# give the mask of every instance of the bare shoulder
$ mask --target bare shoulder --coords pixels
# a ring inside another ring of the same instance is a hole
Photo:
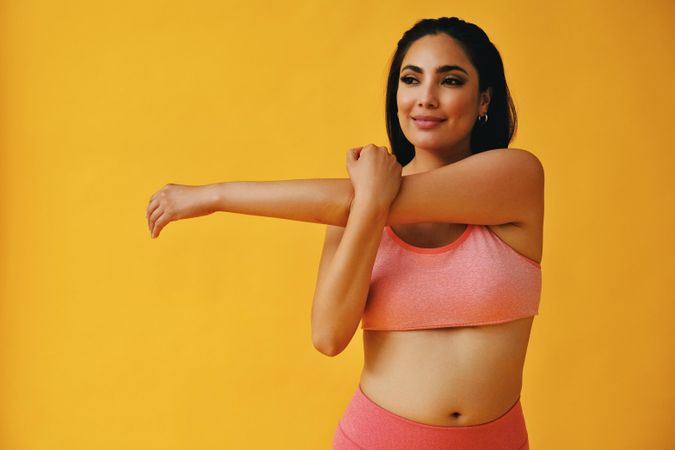
[[[524,217],[519,222],[506,223],[501,225],[516,225],[522,229],[537,229],[541,227],[543,223],[544,203],[544,186],[545,180],[544,167],[537,155],[528,150],[519,148],[510,148],[506,149],[499,149],[502,156],[509,159],[509,163],[513,163],[517,169],[513,171],[514,182],[518,179],[523,179],[527,181],[527,188],[520,191],[521,196],[519,199],[522,204],[526,206]]]
[[[502,165],[507,164],[515,169],[521,176],[543,183],[544,177],[544,168],[542,163],[538,156],[533,152],[529,150],[521,148],[497,148],[474,154],[467,158],[484,158],[488,161],[492,161],[492,164],[497,164]]]
[[[499,149],[502,150],[509,150],[509,154],[518,159],[524,171],[524,176],[532,177],[533,183],[533,188],[529,194],[531,198],[523,199],[530,207],[528,216],[523,221],[488,226],[499,238],[519,253],[536,262],[541,263],[543,252],[544,193],[544,170],[543,165],[537,155],[529,150],[518,148]]]
[[[537,155],[528,150],[520,148],[499,149],[507,150],[510,157],[518,160],[518,164],[522,167],[524,176],[532,177],[532,189],[530,193],[532,197],[526,201],[530,206],[530,214],[522,221],[488,226],[498,237],[517,252],[534,261],[541,263],[543,252],[544,230],[544,167]]]
[[[474,156],[483,155],[487,157],[492,157],[501,158],[500,163],[507,164],[505,163],[516,165],[520,174],[542,184],[543,188],[544,174],[544,168],[542,163],[538,156],[533,152],[529,150],[521,148],[499,148],[475,154]]]
[[[515,223],[522,226],[533,221],[542,202],[544,177],[542,164],[537,156],[529,150],[510,148],[497,148],[476,153],[451,163],[423,172],[414,173],[402,176],[400,191],[390,206],[387,225],[418,223],[468,223],[493,225]]]

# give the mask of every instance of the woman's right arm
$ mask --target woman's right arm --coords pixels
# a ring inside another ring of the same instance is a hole
[[[342,352],[348,345],[357,329],[364,310],[370,283],[373,265],[380,243],[382,230],[386,224],[388,209],[366,199],[357,197],[353,201],[346,227],[327,225],[326,234],[312,306],[312,337],[315,348],[327,356],[334,356]]]
[[[347,154],[347,164],[351,182],[354,186],[354,194],[345,228],[328,225],[319,273],[312,306],[312,337],[315,348],[328,356],[334,356],[342,352],[350,342],[360,322],[366,304],[374,262],[380,245],[383,229],[387,222],[390,206],[400,187],[401,167],[393,156],[387,152],[386,148],[370,145],[360,149],[351,149]]]

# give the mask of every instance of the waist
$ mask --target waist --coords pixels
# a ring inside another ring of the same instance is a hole
[[[503,415],[520,398],[521,382],[512,383],[506,382],[501,387],[484,390],[469,388],[463,383],[448,383],[441,388],[430,386],[435,383],[427,383],[421,378],[419,384],[408,383],[404,385],[363,370],[359,382],[360,387],[366,396],[381,407],[402,417],[424,424],[442,426],[471,426],[487,423]]]
[[[532,318],[526,318],[505,324],[477,327],[467,327],[404,331],[377,331],[363,330],[364,348],[364,366],[361,376],[362,389],[376,402],[398,414],[423,423],[460,426],[484,423],[496,417],[519,398],[522,384],[522,374]]]

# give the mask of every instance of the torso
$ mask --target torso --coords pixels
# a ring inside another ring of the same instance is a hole
[[[497,325],[443,328],[406,331],[385,331],[363,330],[364,364],[360,384],[364,394],[374,402],[396,414],[421,423],[445,426],[464,426],[481,424],[496,419],[509,410],[519,398],[522,384],[522,373],[533,317],[529,317]],[[541,261],[543,235],[542,216],[539,220],[521,227],[512,224],[488,225],[493,232],[516,251],[537,262]],[[421,247],[440,247],[457,239],[465,229],[466,224],[407,224],[391,226],[394,232],[406,242]]]

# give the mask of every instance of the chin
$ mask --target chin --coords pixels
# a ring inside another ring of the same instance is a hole
[[[413,146],[417,147],[431,150],[437,148],[443,148],[448,146],[449,140],[445,139],[433,138],[417,138],[413,137],[413,139],[408,139],[413,145]]]

